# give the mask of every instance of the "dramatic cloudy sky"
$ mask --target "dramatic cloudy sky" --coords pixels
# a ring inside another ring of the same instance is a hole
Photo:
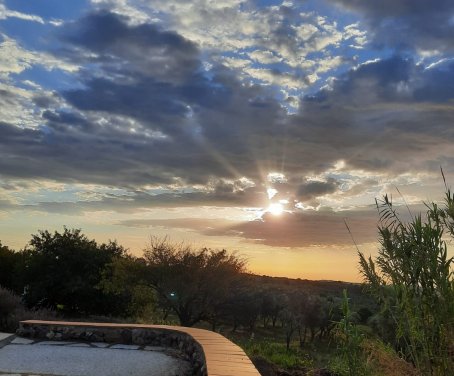
[[[116,239],[139,255],[150,235],[169,235],[172,240],[237,251],[248,258],[251,272],[306,278],[358,280],[357,257],[343,219],[348,222],[359,247],[374,254],[377,218],[373,200],[388,191],[400,202],[397,186],[413,212],[420,210],[422,201],[442,199],[443,187],[439,171],[442,166],[448,181],[454,182],[454,2],[450,0],[315,0],[301,1],[249,0],[39,0],[0,0],[0,238],[3,243],[19,250],[38,229],[62,230],[63,225],[80,228],[98,241]]]

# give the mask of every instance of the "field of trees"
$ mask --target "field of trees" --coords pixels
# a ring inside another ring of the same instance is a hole
[[[0,244],[0,331],[14,331],[20,320],[29,318],[178,324],[186,326],[196,326],[221,332],[244,348],[263,375],[425,375],[446,376],[454,374],[454,303],[453,260],[447,256],[447,234],[454,238],[454,196],[447,188],[445,206],[427,205],[425,216],[417,215],[408,223],[402,222],[396,209],[387,196],[376,203],[380,217],[379,236],[380,250],[377,259],[367,258],[358,249],[360,270],[364,277],[364,285],[335,281],[317,281],[259,276],[248,273],[245,260],[224,250],[201,249],[197,250],[183,244],[175,244],[165,239],[152,238],[141,257],[134,257],[115,241],[102,244],[87,238],[80,230],[64,228],[63,232],[41,231],[34,235],[25,249],[16,251]]]

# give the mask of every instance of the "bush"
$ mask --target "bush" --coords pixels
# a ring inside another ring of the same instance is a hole
[[[346,290],[344,290],[342,308],[343,318],[336,324],[334,336],[338,345],[338,357],[334,359],[331,365],[331,368],[343,376],[362,376],[367,375],[370,373],[368,369],[366,359],[363,352],[362,345],[365,337],[360,332],[358,327],[356,324],[357,318],[357,314],[351,311]]]
[[[305,367],[310,369],[313,365],[311,359],[298,348],[293,348],[287,349],[285,344],[267,341],[263,341],[248,340],[238,344],[242,347],[249,357],[257,357],[259,356],[265,359],[269,362],[285,369],[298,368]]]
[[[374,261],[371,257],[367,258],[359,252],[361,271],[368,286],[381,305],[383,310],[395,323],[394,344],[403,354],[409,360],[426,375],[446,376],[454,374],[454,363],[451,351],[454,346],[454,284],[452,267],[454,258],[447,258],[447,246],[444,236],[445,229],[454,237],[454,196],[447,187],[445,207],[441,209],[435,202],[427,206],[427,214],[415,216],[408,224],[402,221],[388,196],[377,202],[380,218],[379,232],[381,245],[378,256]]]
[[[407,362],[398,356],[394,349],[390,346],[386,345],[381,341],[368,339],[363,341],[362,346],[363,351],[367,354],[367,358],[370,365],[371,375],[384,376],[420,376],[421,374],[416,370],[412,364]]]
[[[19,297],[13,294],[10,290],[0,287],[0,328],[3,330],[8,327],[8,323],[10,319],[14,314],[18,310],[22,307],[22,305]]]
[[[20,297],[8,290],[0,287],[0,331],[10,332],[14,332],[19,326],[20,321],[33,319],[38,320],[52,320],[56,318],[56,314],[53,310],[45,309],[28,310],[22,303]]]

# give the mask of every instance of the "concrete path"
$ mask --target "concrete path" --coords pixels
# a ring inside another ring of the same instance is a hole
[[[24,375],[36,376],[43,375],[76,376],[181,376],[187,374],[190,370],[189,362],[174,357],[162,351],[162,348],[131,346],[133,345],[109,345],[105,343],[85,343],[54,341],[34,341],[24,338],[17,337],[11,342],[0,349],[0,376],[11,375],[17,376]]]
[[[0,332],[0,348],[6,345],[15,337],[14,334],[6,333],[4,333]]]

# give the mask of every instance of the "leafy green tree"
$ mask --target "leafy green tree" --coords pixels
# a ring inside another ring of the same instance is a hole
[[[286,349],[289,350],[292,339],[296,332],[298,332],[300,344],[301,348],[304,344],[306,332],[303,331],[304,323],[303,325],[305,307],[309,297],[304,293],[295,291],[289,294],[285,295],[285,300],[284,309],[280,310],[279,316],[285,336],[286,344]]]
[[[290,345],[293,337],[299,326],[298,313],[293,310],[292,307],[289,306],[280,312],[280,317],[284,331],[286,343],[286,347],[287,351],[290,349]]]
[[[192,326],[202,320],[210,318],[210,307],[214,306],[226,299],[230,287],[235,280],[240,277],[240,273],[244,271],[245,265],[244,260],[232,254],[228,254],[226,250],[216,250],[204,249],[196,251],[187,246],[172,244],[165,239],[152,238],[148,247],[144,252],[144,256],[149,272],[149,282],[160,298],[177,316],[182,326]]]
[[[22,257],[21,253],[15,251],[11,249],[6,246],[3,246],[0,241],[0,286],[15,292],[18,293],[22,293],[23,288],[22,279],[23,266]]]
[[[427,375],[447,376],[454,374],[452,350],[454,346],[454,301],[453,258],[448,257],[445,235],[446,229],[454,237],[454,195],[447,189],[444,208],[434,203],[428,204],[425,216],[419,215],[412,218],[410,222],[404,224],[388,196],[377,202],[380,218],[379,233],[380,249],[376,259],[367,258],[359,252],[361,271],[365,280],[385,311],[390,315],[395,323],[395,343],[407,359],[411,360],[417,368]]]
[[[148,278],[149,272],[144,259],[128,255],[121,257],[115,257],[111,263],[107,265],[103,272],[103,277],[100,285],[106,293],[115,295],[119,300],[123,301],[126,307],[124,314],[137,319],[145,319],[155,323],[163,321],[157,318],[156,310],[157,306],[157,298],[154,289],[149,285]]]
[[[310,333],[310,340],[312,343],[315,337],[317,328],[323,327],[324,313],[322,303],[320,297],[312,296],[308,298],[304,305],[304,309],[301,320],[306,332],[306,329],[309,329]]]
[[[126,250],[115,242],[111,242],[98,246],[94,240],[90,240],[82,234],[80,229],[64,229],[63,233],[42,231],[32,237],[28,247],[24,250],[25,260],[25,280],[26,284],[24,299],[28,307],[45,307],[57,310],[69,315],[106,314],[116,314],[124,309],[115,295],[104,292],[99,286],[104,268],[115,258],[125,256]]]
[[[274,328],[281,312],[285,307],[287,303],[287,296],[278,290],[269,290],[263,291],[262,295],[261,314],[263,321],[263,326],[267,327],[269,321],[271,321],[272,326]]]
[[[240,326],[247,329],[251,335],[254,331],[261,312],[262,298],[262,292],[248,282],[241,281],[241,282],[231,289],[230,293],[226,301],[225,311],[231,319],[233,324],[233,332]]]

